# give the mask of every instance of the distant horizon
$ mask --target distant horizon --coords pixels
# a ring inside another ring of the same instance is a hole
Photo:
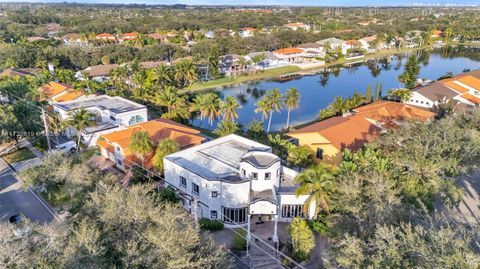
[[[19,3],[52,4],[60,4],[64,3],[71,4],[87,4],[130,5],[147,5],[155,6],[166,5],[170,6],[177,5],[200,6],[240,6],[263,7],[269,6],[316,7],[331,7],[335,6],[348,7],[420,7],[462,7],[460,6],[476,7],[480,7],[480,2],[471,0],[439,1],[421,1],[399,0],[364,0],[360,6],[356,0],[338,0],[334,1],[314,0],[309,0],[309,4],[296,0],[264,0],[262,4],[258,4],[257,0],[224,0],[221,4],[215,0],[166,0],[162,1],[152,0],[31,0],[27,1],[9,0],[2,0],[0,3]]]

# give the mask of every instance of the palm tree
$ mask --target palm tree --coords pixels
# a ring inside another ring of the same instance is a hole
[[[329,104],[330,109],[334,111],[335,113],[335,114],[347,112],[348,111],[347,102],[343,97],[339,96],[338,95],[330,105]]]
[[[297,89],[295,88],[290,88],[286,91],[285,98],[285,105],[288,111],[287,117],[287,121],[286,128],[288,131],[290,124],[290,115],[291,111],[296,109],[299,107],[300,95]]]
[[[180,148],[176,141],[169,139],[163,139],[165,140],[161,140],[157,146],[152,162],[154,167],[158,170],[163,174],[164,169],[164,165],[163,161],[164,157],[170,154],[177,152]]]
[[[154,69],[154,78],[156,82],[157,82],[161,89],[165,88],[167,85],[171,85],[173,83],[174,79],[174,73],[173,69],[169,66],[163,64],[158,66],[158,67]]]
[[[217,94],[213,93],[208,93],[207,95],[204,110],[205,108],[205,115],[208,117],[210,126],[214,125],[213,124],[213,121],[220,116],[220,109],[221,101]]]
[[[229,97],[226,97],[225,101],[221,103],[221,111],[223,115],[224,120],[228,120],[233,122],[238,118],[238,114],[237,110],[241,107],[240,106],[235,98],[231,96],[227,96]]]
[[[167,107],[167,111],[169,112],[173,109],[178,98],[179,98],[176,88],[169,86],[159,93],[154,97],[154,103],[160,106],[162,106]]]
[[[306,170],[297,176],[296,180],[300,185],[295,192],[296,195],[310,195],[305,202],[304,211],[307,212],[309,207],[314,202],[316,207],[315,215],[319,213],[319,209],[324,209],[328,214],[329,210],[329,203],[330,199],[329,197],[332,193],[334,189],[334,175],[331,169],[325,164],[319,164]]]
[[[388,94],[392,96],[395,96],[399,98],[401,102],[405,102],[409,100],[412,97],[413,93],[411,90],[404,88],[400,88],[396,89],[393,89],[389,90]]]
[[[47,115],[46,119],[49,127],[53,132],[55,136],[56,144],[59,145],[59,133],[65,128],[64,124],[58,116],[57,114],[53,114],[49,113],[50,114],[45,114]]]
[[[195,81],[199,79],[198,68],[196,64],[195,65],[192,61],[186,60],[182,60],[184,61],[181,61],[175,65],[175,80],[176,80],[181,83],[180,85],[182,88]]]
[[[71,114],[69,118],[66,122],[67,125],[72,127],[76,129],[77,131],[77,149],[80,149],[81,134],[82,130],[83,132],[87,127],[96,125],[96,121],[91,118],[95,117],[85,109],[81,107],[81,109],[76,110],[72,113]]]
[[[139,131],[132,134],[130,145],[130,149],[136,156],[142,160],[142,167],[144,164],[144,156],[152,152],[153,148],[152,143],[150,139],[150,137],[147,132],[141,131]]]
[[[216,131],[215,129],[214,133],[222,137],[225,136],[236,133],[240,130],[237,124],[234,122],[227,119],[222,121],[218,124]]]
[[[258,102],[257,103],[257,109],[255,109],[255,113],[261,112],[262,114],[262,119],[264,120],[267,116],[268,115],[269,119],[267,127],[267,133],[269,133],[273,114],[274,111],[280,111],[280,110],[282,106],[282,96],[279,89],[275,88],[271,90]]]

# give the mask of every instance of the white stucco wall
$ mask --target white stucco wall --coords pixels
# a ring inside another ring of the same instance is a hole
[[[431,108],[437,102],[433,102],[424,96],[420,94],[417,92],[413,92],[412,97],[406,102],[405,103],[413,105],[427,108]]]

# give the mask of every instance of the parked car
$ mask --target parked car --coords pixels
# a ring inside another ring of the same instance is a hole
[[[58,145],[53,148],[54,151],[58,151],[64,153],[72,153],[76,151],[77,150],[77,146],[75,142],[73,141],[69,141]]]

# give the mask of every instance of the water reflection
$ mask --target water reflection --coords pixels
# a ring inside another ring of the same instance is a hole
[[[242,107],[238,110],[240,123],[246,126],[253,120],[261,121],[261,115],[254,112],[258,100],[270,89],[278,87],[283,95],[288,88],[294,87],[298,89],[301,95],[300,107],[291,113],[291,124],[296,125],[313,120],[317,117],[319,110],[326,107],[336,96],[349,97],[356,90],[364,94],[370,84],[374,90],[376,85],[382,85],[382,92],[386,93],[389,89],[399,87],[398,76],[403,72],[404,66],[408,58],[409,54],[400,54],[386,57],[352,65],[347,67],[335,66],[323,70],[312,76],[305,76],[298,79],[282,82],[271,80],[266,80],[253,83],[248,83],[224,88],[221,92],[221,97],[232,96],[237,98]],[[458,47],[425,51],[416,51],[421,66],[419,77],[435,80],[449,72],[456,74],[460,73],[466,69],[474,70],[480,68],[480,49],[469,49]],[[286,122],[287,112],[283,109],[280,113],[276,113],[272,119],[272,130],[278,130],[284,127]],[[195,125],[200,125],[205,128],[209,128],[208,121],[195,120]]]

